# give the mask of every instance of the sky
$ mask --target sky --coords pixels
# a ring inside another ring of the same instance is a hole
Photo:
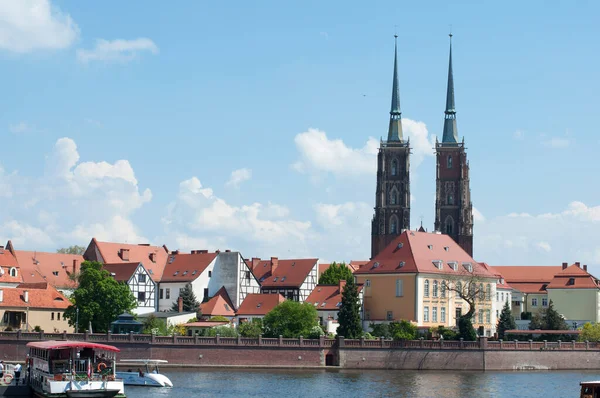
[[[101,240],[167,245],[171,250],[238,249],[244,257],[317,257],[324,261],[368,260],[375,193],[376,154],[380,138],[387,135],[393,70],[394,32],[398,35],[399,78],[404,132],[411,141],[411,227],[432,230],[434,219],[435,172],[434,143],[442,135],[450,29],[453,34],[453,62],[458,130],[468,149],[474,210],[474,258],[492,265],[554,265],[579,261],[600,277],[600,192],[597,157],[600,145],[596,115],[600,106],[597,44],[600,38],[600,3],[588,1],[560,2],[424,2],[272,1],[240,2],[156,1],[0,0],[0,140],[0,242],[12,240],[17,249],[48,251],[75,244],[86,246],[93,236]]]

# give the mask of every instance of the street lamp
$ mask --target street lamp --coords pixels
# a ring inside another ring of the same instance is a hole
[[[76,328],[75,333],[78,333],[78,326],[79,310],[77,306],[76,309]]]

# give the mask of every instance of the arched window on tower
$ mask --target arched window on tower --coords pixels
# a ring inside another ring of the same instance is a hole
[[[451,155],[449,155],[447,159],[447,167],[448,169],[452,168],[453,160]]]
[[[398,172],[397,167],[398,169],[398,164],[396,160],[393,160],[391,166],[391,172],[392,176],[396,176]]]
[[[447,205],[454,205],[454,200],[453,195],[452,193],[448,193],[447,198]]]
[[[397,190],[395,187],[391,190],[390,197],[390,203],[391,205],[395,205],[398,204],[399,200],[399,195]]]
[[[446,234],[448,235],[452,235],[453,233],[454,222],[452,218],[453,217],[448,216],[445,221],[445,227],[444,229]]]
[[[398,221],[396,216],[393,216],[390,221],[390,233],[393,234],[397,234],[398,230]]]

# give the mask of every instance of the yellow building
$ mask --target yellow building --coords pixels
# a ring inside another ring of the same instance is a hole
[[[358,282],[364,285],[364,323],[406,320],[413,321],[420,327],[443,326],[452,327],[456,326],[456,318],[466,313],[470,307],[457,291],[462,292],[462,297],[475,296],[475,310],[473,321],[475,327],[483,326],[487,335],[493,335],[496,325],[495,301],[497,276],[484,264],[477,263],[453,240],[447,235],[413,231],[404,231],[373,259],[354,273]]]

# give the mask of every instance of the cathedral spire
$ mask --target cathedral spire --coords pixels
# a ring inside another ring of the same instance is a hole
[[[401,120],[400,99],[397,64],[397,35],[394,35],[395,39],[395,48],[394,65],[393,80],[392,97],[390,115],[390,120],[387,141],[403,141],[403,136]]]
[[[457,129],[455,105],[454,94],[454,88],[452,64],[452,33],[449,34],[450,40],[450,47],[449,60],[448,77],[447,92],[445,116],[442,143],[458,143],[458,133]]]

